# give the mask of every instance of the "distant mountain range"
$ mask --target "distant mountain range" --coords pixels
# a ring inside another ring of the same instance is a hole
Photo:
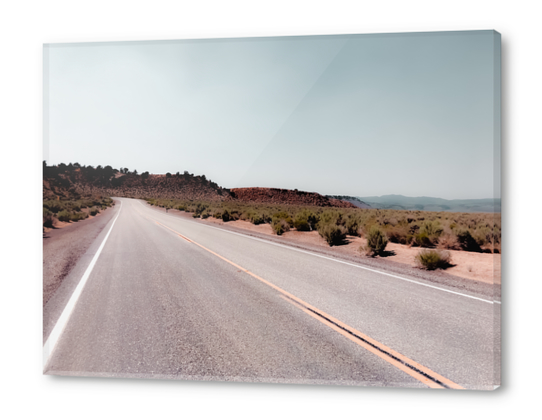
[[[401,195],[386,195],[382,196],[361,197],[341,196],[329,196],[327,197],[340,199],[350,202],[360,208],[396,209],[405,210],[439,211],[456,212],[501,212],[501,199],[462,199],[448,200],[440,198],[430,197],[409,197]]]

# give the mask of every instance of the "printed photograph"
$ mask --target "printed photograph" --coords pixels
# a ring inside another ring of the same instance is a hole
[[[44,44],[43,58],[43,374],[61,376],[463,390],[494,390],[501,385],[501,36],[497,31],[476,31],[335,35]]]

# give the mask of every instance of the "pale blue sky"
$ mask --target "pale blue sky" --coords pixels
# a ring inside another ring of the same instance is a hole
[[[51,164],[75,162],[88,165],[108,165],[158,173],[185,171],[204,175],[225,187],[279,187],[334,194],[365,196],[395,194],[449,198],[491,198],[501,187],[493,172],[501,156],[494,138],[500,123],[495,112],[495,83],[500,81],[494,61],[500,62],[500,36],[491,30],[466,32],[264,38],[216,40],[74,44],[50,44],[45,46],[45,159]]]

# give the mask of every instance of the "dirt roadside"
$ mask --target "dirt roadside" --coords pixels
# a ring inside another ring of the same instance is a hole
[[[97,215],[93,217],[73,223],[62,223],[61,228],[47,229],[43,234],[43,305],[45,306],[61,285],[64,278],[68,275],[79,259],[87,250],[103,229],[111,219],[114,213],[111,207],[102,211]]]

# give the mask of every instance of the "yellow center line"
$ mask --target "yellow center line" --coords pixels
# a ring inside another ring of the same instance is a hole
[[[465,389],[459,385],[424,366],[410,359],[351,327],[328,314],[320,310],[288,292],[222,256],[161,223],[157,221],[154,221],[159,225],[169,230],[185,240],[196,245],[272,288],[279,292],[287,300],[306,313],[362,347],[428,386],[432,388],[446,388],[440,384],[443,384],[452,389]]]

